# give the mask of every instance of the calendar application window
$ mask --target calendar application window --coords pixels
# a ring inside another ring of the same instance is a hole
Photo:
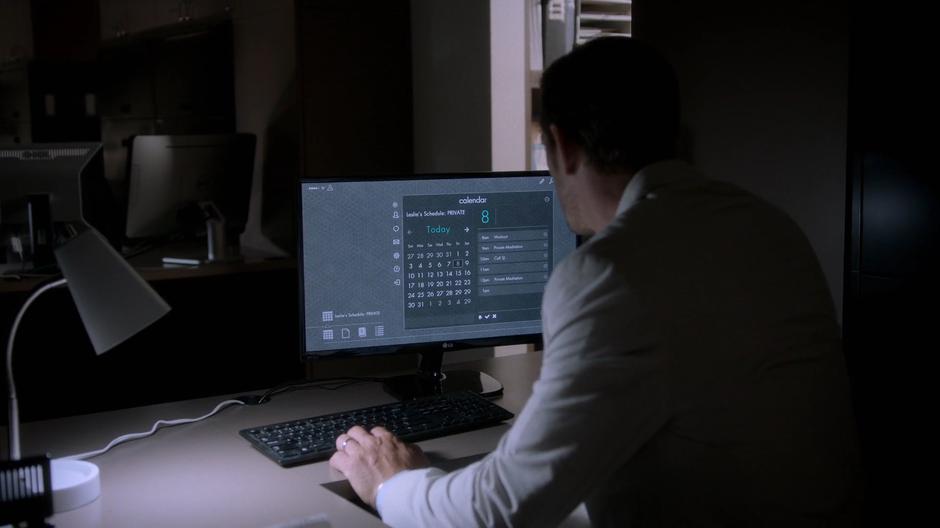
[[[548,279],[551,264],[552,246],[553,193],[549,191],[407,196],[403,199],[405,215],[404,226],[405,262],[405,328],[433,327],[445,324],[480,324],[538,319],[542,292]]]
[[[428,178],[301,183],[301,238],[304,339],[305,353],[316,357],[334,354],[367,354],[376,347],[477,339],[541,333],[541,299],[552,269],[576,247],[576,237],[567,226],[549,174],[507,176]]]

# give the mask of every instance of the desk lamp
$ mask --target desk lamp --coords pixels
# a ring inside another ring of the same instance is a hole
[[[97,354],[102,354],[134,335],[167,313],[171,308],[158,295],[109,244],[101,234],[89,227],[56,249],[55,257],[64,277],[41,287],[31,294],[18,313],[10,330],[6,354],[7,377],[9,392],[9,460],[20,460],[19,421],[17,400],[12,371],[12,350],[17,329],[26,310],[44,292],[67,284],[87,333]],[[99,471],[95,464],[81,460],[55,459],[51,461],[51,474],[55,512],[68,511],[95,500],[100,493]]]

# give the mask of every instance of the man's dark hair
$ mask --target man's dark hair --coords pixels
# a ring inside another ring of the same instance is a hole
[[[679,122],[679,97],[676,76],[670,64],[652,47],[634,39],[622,37],[605,37],[592,40],[555,61],[543,74],[541,82],[541,110],[540,119],[544,140],[549,147],[553,147],[548,125],[555,125],[585,150],[589,163],[602,172],[637,171],[647,164],[675,156]]]

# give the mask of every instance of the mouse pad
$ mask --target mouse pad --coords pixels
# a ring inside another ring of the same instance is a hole
[[[321,484],[324,488],[349,501],[378,518],[378,513],[373,509],[358,498],[347,479],[332,482]],[[425,453],[429,459],[432,466],[449,472],[466,466],[475,462],[486,456],[486,453],[453,459],[447,459],[440,456],[431,451]]]

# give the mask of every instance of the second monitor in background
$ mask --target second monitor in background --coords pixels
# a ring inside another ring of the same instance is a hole
[[[222,260],[235,253],[230,246],[237,244],[239,234],[244,230],[248,214],[254,162],[255,138],[254,134],[214,134],[210,135],[141,135],[133,138],[128,158],[129,189],[127,219],[125,234],[130,241],[182,238],[197,239],[208,238],[204,254],[207,260]]]

